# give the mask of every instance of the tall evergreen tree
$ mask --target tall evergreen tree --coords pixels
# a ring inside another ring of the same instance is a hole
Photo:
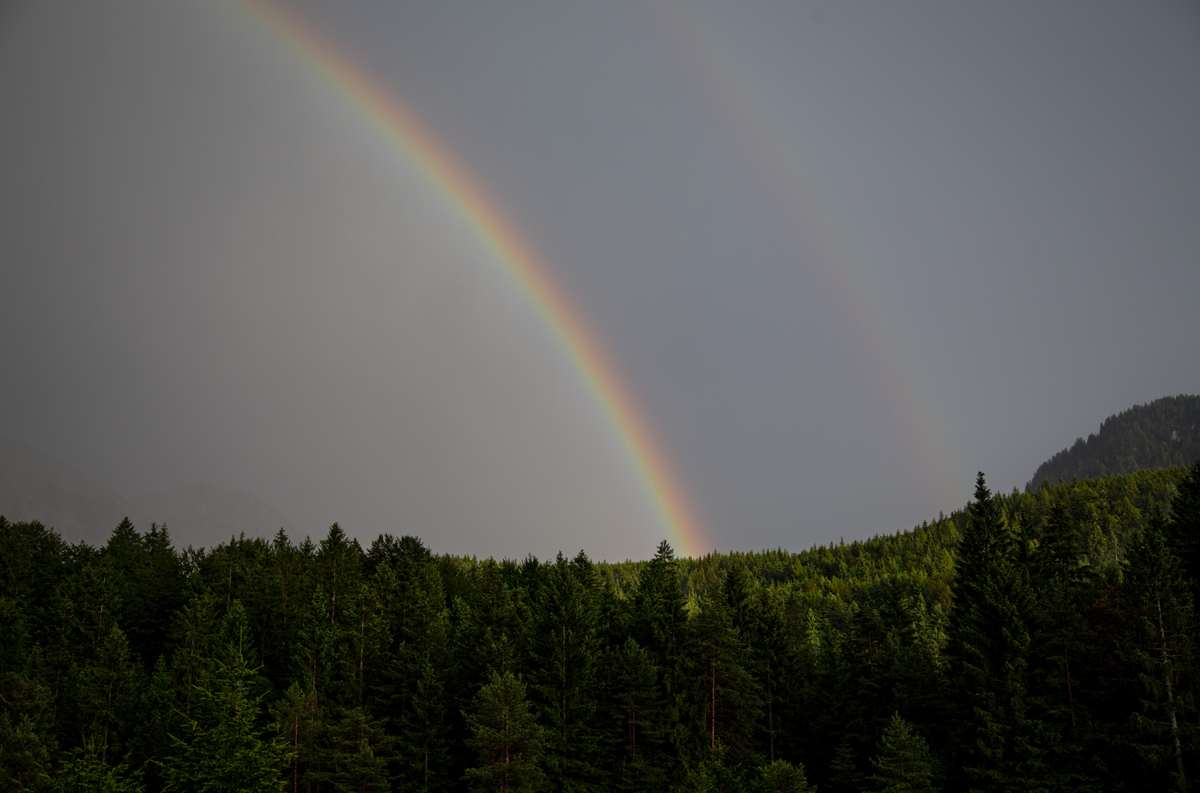
[[[1080,663],[1095,653],[1094,639],[1085,618],[1085,609],[1094,597],[1094,577],[1090,569],[1080,564],[1080,544],[1075,522],[1071,520],[1063,503],[1053,505],[1029,557],[1028,569],[1035,602],[1030,622],[1029,697],[1030,712],[1042,725],[1041,742],[1046,758],[1045,786],[1051,790],[1083,791],[1103,788],[1106,768],[1095,760],[1100,749],[1089,719],[1087,704],[1088,681],[1080,676],[1086,667]]]
[[[724,599],[718,596],[705,598],[691,628],[693,670],[692,679],[701,686],[695,699],[699,705],[701,741],[711,753],[719,742],[724,746],[724,756],[728,762],[739,764],[756,764],[757,757],[753,741],[761,699],[758,684],[746,671],[741,662],[747,654],[733,623],[731,611]]]
[[[676,761],[687,749],[689,741],[684,704],[690,682],[684,650],[688,617],[679,582],[677,564],[672,547],[665,540],[660,542],[655,555],[643,569],[633,600],[634,636],[649,655],[658,672],[668,740]]]
[[[52,782],[53,793],[142,793],[144,787],[138,779],[140,775],[133,771],[125,764],[110,765],[104,762],[94,744],[89,741],[84,746],[73,751],[69,754],[51,781],[48,777],[46,782]]]
[[[114,625],[96,651],[93,660],[80,669],[80,707],[86,731],[84,740],[94,746],[101,762],[108,762],[110,750],[123,748],[121,738],[133,732],[133,705],[138,699],[138,688],[142,680],[140,670],[130,655],[128,644],[122,631]]]
[[[234,608],[225,622],[225,639],[208,672],[195,685],[195,696],[192,714],[184,717],[178,734],[173,736],[173,750],[162,766],[167,790],[194,793],[217,791],[256,793],[284,790],[281,772],[290,759],[283,741],[266,735],[259,723],[264,695],[254,691],[255,670],[247,664],[244,651],[249,639],[246,635],[246,618],[240,608]]]
[[[617,790],[656,790],[664,783],[665,747],[668,726],[659,695],[656,671],[647,652],[630,636],[622,646],[610,648],[605,652],[604,665],[606,696],[609,717],[607,735],[613,782]]]
[[[473,791],[504,793],[525,793],[542,789],[545,781],[540,765],[543,731],[538,725],[527,700],[525,685],[511,672],[493,672],[476,697],[474,712],[466,715],[470,735],[466,743],[475,753],[478,764],[468,769],[464,777]]]
[[[972,788],[987,791],[1017,791],[1039,786],[1045,768],[1037,742],[1038,726],[1030,720],[1026,698],[1030,640],[1029,627],[1031,596],[1024,573],[1015,562],[1014,540],[998,500],[992,496],[980,472],[961,543],[952,634],[958,688],[967,707],[961,715],[960,761]]]
[[[871,778],[880,793],[935,793],[936,789],[932,783],[932,759],[925,739],[897,714],[893,714],[889,724],[883,733],[879,754],[871,761],[875,771]]]
[[[1167,760],[1174,769],[1174,783],[1182,790],[1188,789],[1183,753],[1187,715],[1193,711],[1193,704],[1183,681],[1184,675],[1190,671],[1194,650],[1191,595],[1184,580],[1181,564],[1168,545],[1165,533],[1165,518],[1157,511],[1142,532],[1136,536],[1128,551],[1129,569],[1126,581],[1128,634],[1124,649],[1127,656],[1139,669],[1139,679],[1147,696],[1143,701],[1143,712],[1133,714],[1135,722],[1149,739],[1135,740],[1152,759]]]
[[[1200,459],[1186,468],[1171,503],[1171,519],[1165,528],[1172,551],[1179,560],[1183,577],[1190,585],[1194,602],[1200,595]]]
[[[535,692],[545,726],[543,766],[552,789],[557,791],[594,790],[599,777],[601,739],[597,726],[597,665],[600,659],[597,606],[595,592],[596,584],[590,562],[583,554],[570,563],[559,553],[555,562],[544,570],[534,609],[533,643]]]
[[[815,793],[814,788],[809,785],[803,764],[795,765],[783,760],[775,760],[761,768],[762,788],[765,793]]]

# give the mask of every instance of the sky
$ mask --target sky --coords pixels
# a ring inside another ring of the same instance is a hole
[[[0,362],[0,434],[58,456],[128,498],[200,482],[254,492],[316,538],[334,521],[365,543],[381,532],[420,535],[435,551],[516,558],[585,550],[595,559],[647,558],[664,537],[684,553],[807,547],[903,530],[968,502],[977,470],[999,491],[1024,486],[1040,463],[1121,410],[1162,396],[1200,392],[1195,318],[1200,272],[1200,5],[1180,2],[619,2],[615,3],[155,0],[44,0],[0,6]]]

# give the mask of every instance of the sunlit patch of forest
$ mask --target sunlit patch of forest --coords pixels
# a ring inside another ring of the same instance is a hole
[[[1180,790],[1200,767],[1195,600],[1200,561],[1200,467],[1192,466],[1042,486],[1030,493],[991,494],[981,476],[968,507],[907,531],[848,544],[678,559],[664,542],[647,562],[593,563],[584,553],[550,560],[485,560],[432,554],[419,538],[382,535],[365,549],[335,524],[320,542],[237,538],[214,548],[176,550],[166,527],[119,524],[104,547],[69,545],[41,524],[0,522],[0,780],[11,790],[196,791],[810,791]]]

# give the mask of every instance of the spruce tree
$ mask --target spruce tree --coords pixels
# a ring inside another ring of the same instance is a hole
[[[282,774],[287,790],[299,790],[302,782],[308,787],[321,772],[320,760],[326,729],[324,714],[319,706],[315,693],[309,691],[298,682],[294,682],[270,708],[279,742],[285,748],[287,760]]]
[[[692,680],[688,672],[688,660],[684,655],[688,617],[679,579],[678,565],[671,547],[665,540],[660,542],[655,555],[643,569],[633,599],[634,637],[649,654],[659,676],[660,694],[665,711],[664,720],[669,745],[676,763],[689,749],[689,733],[684,705]]]
[[[763,793],[815,793],[815,789],[808,784],[803,764],[794,765],[784,760],[776,760],[762,767],[760,771]]]
[[[594,581],[585,556],[569,563],[560,552],[555,562],[546,568],[536,602],[533,633],[534,689],[546,729],[544,745],[544,769],[552,789],[561,791],[593,789],[599,776],[600,737],[596,722],[599,654],[598,620]]]
[[[1181,683],[1192,666],[1194,652],[1192,600],[1183,576],[1182,565],[1169,546],[1165,534],[1165,518],[1156,510],[1143,531],[1136,536],[1128,551],[1129,568],[1124,588],[1127,594],[1126,613],[1128,632],[1124,648],[1125,655],[1139,670],[1138,676],[1147,697],[1142,700],[1143,711],[1132,716],[1145,738],[1134,738],[1144,753],[1155,759],[1164,760],[1174,769],[1174,782],[1180,789],[1187,790],[1183,751],[1187,716],[1194,710],[1189,693]]]
[[[952,628],[952,649],[955,660],[956,683],[964,708],[960,711],[959,742],[960,761],[970,786],[985,791],[1017,791],[1037,787],[1045,769],[1035,736],[1040,732],[1028,715],[1027,691],[1031,597],[1024,571],[1015,563],[1014,540],[998,499],[992,496],[980,472],[960,546]]]
[[[145,789],[139,778],[140,774],[133,771],[124,763],[113,766],[105,763],[100,756],[94,744],[89,741],[81,748],[74,750],[68,755],[52,780],[47,777],[45,781],[50,783],[54,793],[142,793]]]
[[[871,778],[878,793],[937,793],[932,783],[932,759],[924,738],[896,713],[883,733],[879,754],[871,760],[874,771]]]
[[[388,782],[387,762],[394,740],[383,731],[381,724],[360,708],[351,708],[340,719],[329,727],[328,734],[330,746],[326,766],[323,773],[310,775],[313,782],[328,782],[336,793],[385,793],[391,789]]]
[[[282,791],[284,782],[281,773],[291,759],[283,741],[265,735],[259,723],[262,707],[263,694],[254,692],[256,670],[247,664],[244,652],[247,641],[244,613],[238,607],[225,620],[225,641],[212,661],[211,670],[196,683],[192,713],[184,718],[177,734],[172,736],[173,750],[162,765],[166,790],[193,793],[216,791],[256,793],[273,790]]]
[[[1094,596],[1094,574],[1080,563],[1080,545],[1076,523],[1071,519],[1063,503],[1053,504],[1044,525],[1036,536],[1036,547],[1029,556],[1029,574],[1035,602],[1030,623],[1031,642],[1029,657],[1029,711],[1042,727],[1040,739],[1046,759],[1044,782],[1048,789],[1080,791],[1100,788],[1106,775],[1104,765],[1096,763],[1094,753],[1099,751],[1087,708],[1088,690],[1087,660],[1095,654],[1094,636],[1086,622],[1085,611]]]
[[[606,653],[604,667],[607,673],[608,698],[610,718],[610,752],[615,785],[620,790],[656,790],[663,780],[664,744],[667,731],[657,683],[657,674],[648,652],[630,636],[621,647],[612,648]]]
[[[1200,594],[1200,458],[1185,469],[1171,503],[1171,519],[1165,528],[1172,551],[1180,561],[1182,575],[1192,590],[1193,602]]]
[[[469,731],[467,746],[474,751],[478,765],[467,769],[464,777],[473,791],[503,793],[524,793],[541,790],[545,781],[540,765],[542,751],[543,731],[538,725],[527,700],[525,685],[511,672],[493,672],[476,697],[473,712],[465,715]]]
[[[728,762],[739,764],[754,764],[757,758],[753,741],[761,698],[759,687],[741,664],[748,655],[733,624],[729,606],[722,597],[706,597],[696,618],[690,627],[691,653],[693,663],[692,680],[700,686],[693,694],[699,706],[700,743],[712,752],[720,742],[723,746],[723,757]]]
[[[138,700],[138,690],[143,678],[135,660],[131,658],[128,644],[122,631],[115,624],[97,648],[92,660],[80,670],[80,709],[84,722],[87,739],[93,744],[101,762],[108,762],[110,754],[116,756],[114,750],[124,749],[121,738],[133,731],[133,706]]]

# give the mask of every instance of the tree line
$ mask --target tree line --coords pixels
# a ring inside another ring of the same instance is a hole
[[[1043,485],[1031,493],[992,494],[981,475],[969,506],[905,532],[796,552],[731,553],[679,560],[665,541],[648,562],[595,563],[586,556],[497,561],[433,554],[417,537],[381,535],[365,549],[335,524],[320,542],[238,537],[211,549],[174,549],[167,527],[119,524],[105,546],[69,545],[42,524],[0,522],[0,779],[7,789],[79,791],[775,791],[1100,791],[1185,789],[1200,764],[1194,601],[1200,573],[1200,467]]]
[[[1078,439],[1070,448],[1062,450],[1038,467],[1026,490],[1034,490],[1044,481],[1072,480],[1131,473],[1142,470],[1190,465],[1200,458],[1200,395],[1180,395],[1173,397],[1164,397],[1142,405],[1136,405],[1106,419],[1097,433]]]

